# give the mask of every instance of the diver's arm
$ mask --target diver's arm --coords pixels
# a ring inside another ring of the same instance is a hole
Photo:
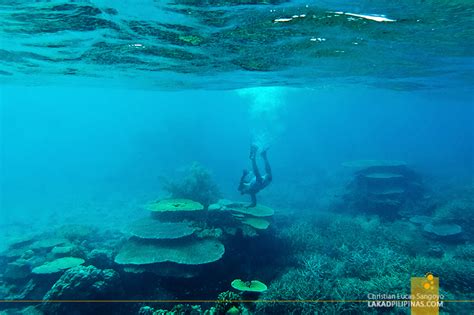
[[[244,187],[245,179],[248,173],[248,171],[244,169],[243,172],[242,176],[241,177],[238,190],[241,191],[242,191],[243,187]]]

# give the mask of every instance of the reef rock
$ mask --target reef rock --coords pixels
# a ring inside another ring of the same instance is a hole
[[[103,269],[110,268],[113,264],[113,254],[112,250],[102,249],[95,249],[88,253],[87,256],[87,262],[99,268]]]
[[[119,275],[116,271],[109,269],[102,270],[92,266],[80,266],[67,270],[45,295],[43,300],[71,300],[118,299],[121,295],[121,287]],[[95,306],[86,303],[82,305],[63,303],[44,303],[42,306],[43,310],[48,313],[66,314],[73,310],[77,312],[86,314],[88,309]],[[78,308],[86,308],[80,310]]]
[[[26,262],[25,260],[20,259],[16,261],[11,263],[8,263],[5,271],[3,276],[7,279],[14,280],[16,280],[28,278],[31,272],[31,270],[29,266]]]

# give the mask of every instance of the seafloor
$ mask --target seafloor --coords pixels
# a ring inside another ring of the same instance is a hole
[[[3,314],[308,314],[373,313],[365,301],[370,295],[410,295],[410,278],[431,274],[439,278],[440,293],[444,302],[442,312],[467,315],[472,304],[451,302],[455,300],[473,300],[474,280],[473,266],[474,256],[473,234],[474,186],[426,178],[402,161],[371,161],[346,162],[352,176],[346,185],[336,187],[328,193],[326,206],[316,209],[285,206],[246,208],[245,204],[224,199],[208,171],[199,165],[192,166],[184,178],[164,184],[170,199],[145,201],[136,213],[140,214],[119,230],[108,224],[73,223],[50,227],[33,234],[28,226],[5,226],[8,247],[0,255],[0,297],[6,302],[1,304]],[[408,308],[388,308],[377,311],[406,315]],[[308,190],[307,199],[314,193]]]

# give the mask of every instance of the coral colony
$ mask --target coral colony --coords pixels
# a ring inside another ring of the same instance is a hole
[[[333,208],[344,206],[345,210],[337,214],[324,211],[294,220],[265,205],[249,208],[243,203],[217,198],[217,187],[204,169],[194,167],[183,181],[172,186],[170,195],[181,198],[162,199],[142,204],[142,217],[130,222],[123,231],[108,231],[81,225],[67,225],[45,234],[27,236],[11,241],[8,250],[1,254],[2,263],[1,292],[4,299],[42,299],[46,300],[91,299],[181,300],[206,299],[215,301],[211,303],[179,303],[173,306],[157,301],[148,305],[141,303],[114,304],[110,305],[53,303],[28,306],[28,310],[53,314],[63,314],[74,310],[87,313],[111,310],[142,314],[203,314],[322,313],[356,312],[364,310],[366,306],[352,303],[246,303],[238,301],[259,300],[366,299],[368,292],[373,296],[387,293],[402,295],[409,292],[410,275],[431,272],[442,277],[442,293],[445,298],[464,296],[465,292],[472,292],[474,248],[466,239],[473,236],[472,217],[458,216],[462,212],[471,211],[474,203],[472,188],[456,191],[446,201],[424,194],[428,189],[418,174],[401,161],[355,161],[344,164],[354,170],[353,179]],[[216,201],[207,205],[185,198],[194,196],[201,201]]]

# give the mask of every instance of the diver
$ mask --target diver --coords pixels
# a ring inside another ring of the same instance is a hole
[[[250,159],[252,163],[253,172],[252,176],[249,176],[249,171],[244,168],[243,172],[238,189],[242,195],[245,194],[249,194],[251,197],[251,203],[248,207],[256,207],[257,201],[256,194],[262,190],[270,184],[272,180],[272,173],[270,165],[267,156],[267,149],[265,149],[261,152],[261,156],[265,164],[265,170],[266,174],[262,176],[258,168],[256,161],[256,156],[258,148],[254,143],[250,150]]]

